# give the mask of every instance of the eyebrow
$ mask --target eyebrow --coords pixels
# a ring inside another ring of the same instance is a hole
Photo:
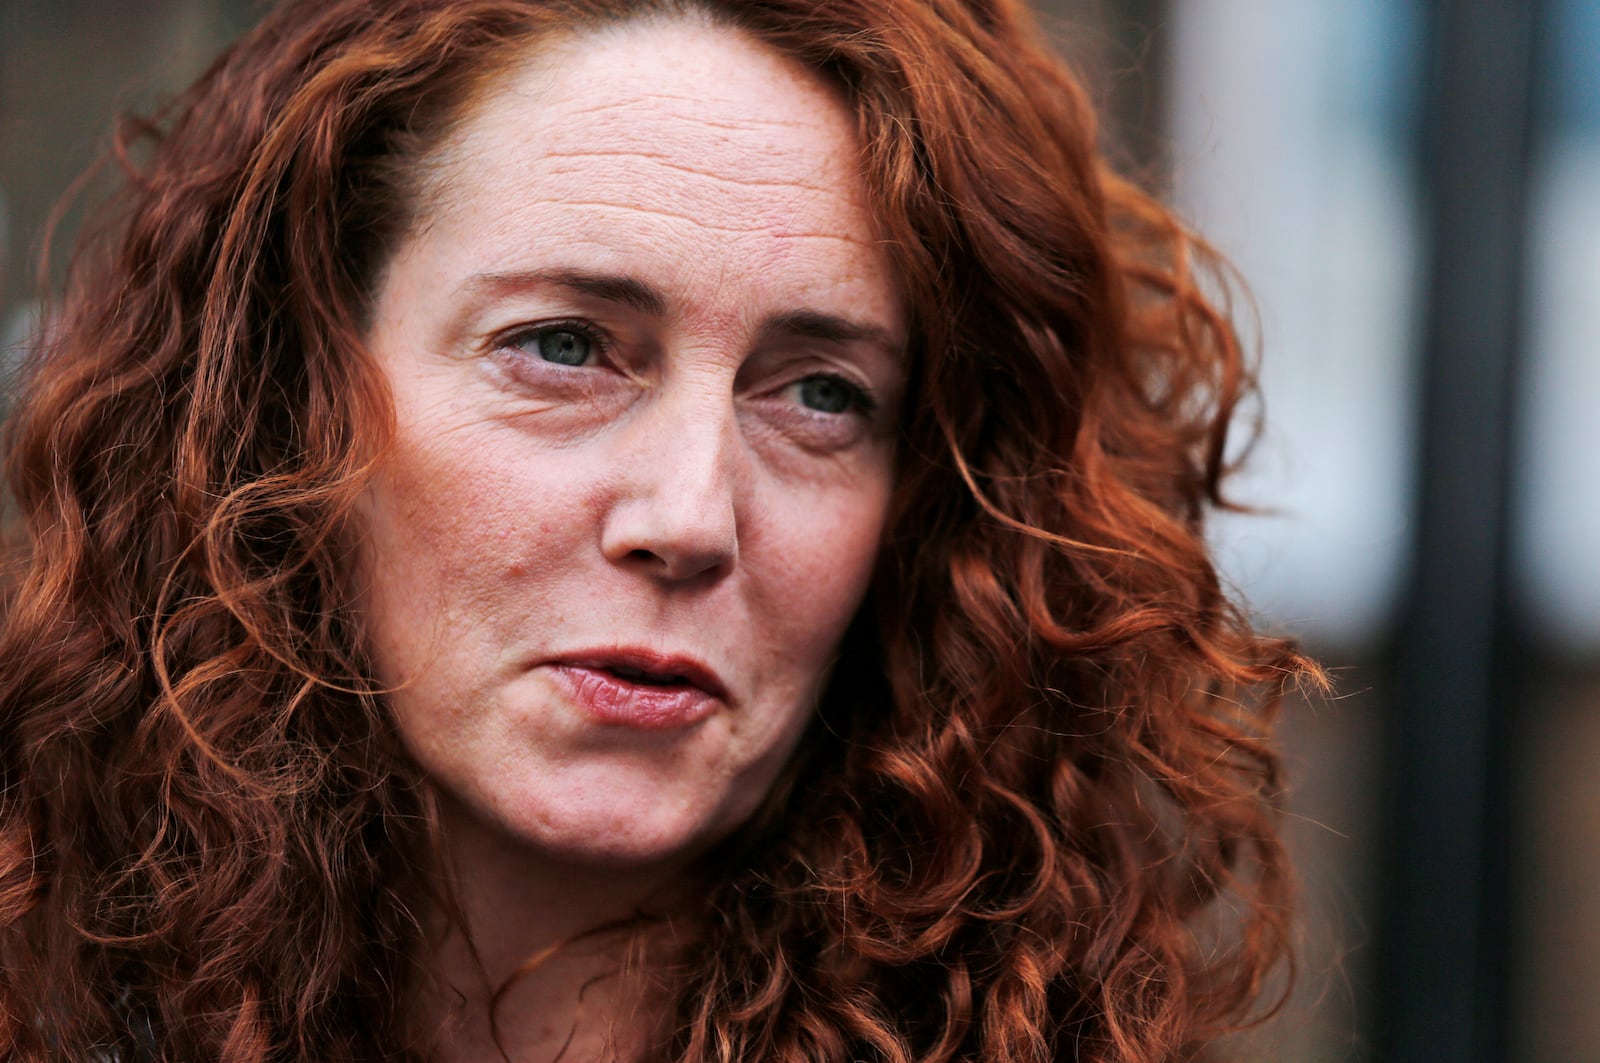
[[[648,282],[628,275],[559,267],[539,270],[481,274],[469,279],[470,288],[503,291],[552,284],[580,294],[619,304],[651,316],[664,317],[668,315],[668,300],[661,290]],[[797,309],[773,314],[761,323],[760,342],[769,343],[794,338],[813,339],[837,344],[868,343],[877,345],[898,357],[901,345],[891,331],[884,327],[817,310]]]
[[[900,345],[887,329],[880,326],[854,321],[837,315],[811,310],[794,310],[774,315],[762,323],[761,340],[769,342],[793,337],[806,338],[841,344],[866,342],[877,345],[894,354],[898,354]]]
[[[593,272],[570,268],[553,268],[531,271],[480,274],[469,280],[468,287],[493,291],[505,291],[551,284],[585,295],[623,305],[648,315],[663,317],[667,315],[667,300],[661,291],[647,282],[626,275]]]

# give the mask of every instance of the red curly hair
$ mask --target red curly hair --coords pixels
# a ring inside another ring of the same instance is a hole
[[[361,341],[375,277],[415,210],[419,168],[488,81],[540,40],[610,21],[694,10],[743,29],[838,84],[856,115],[869,195],[905,289],[914,334],[893,512],[877,576],[807,740],[755,819],[707,858],[701,933],[669,959],[653,1059],[691,1061],[1183,1060],[1268,1009],[1288,948],[1290,868],[1276,829],[1282,782],[1268,730],[1285,688],[1318,674],[1287,642],[1259,636],[1222,590],[1201,533],[1226,469],[1227,432],[1253,384],[1203,244],[1102,161],[1086,96],[1014,0],[292,0],[268,16],[155,120],[124,130],[116,153],[130,179],[77,261],[8,424],[8,479],[24,541],[0,634],[0,1055],[7,1059],[313,1061],[428,1058],[427,1041],[405,1022],[438,860],[426,783],[402,751],[367,661],[347,582],[361,527],[353,513],[393,424],[387,392]]]

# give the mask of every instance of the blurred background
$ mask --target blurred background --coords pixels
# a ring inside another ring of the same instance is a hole
[[[1242,324],[1264,353],[1267,429],[1235,494],[1272,512],[1218,523],[1214,537],[1229,577],[1269,626],[1296,635],[1334,671],[1339,693],[1327,702],[1289,705],[1283,726],[1295,782],[1289,828],[1304,877],[1304,960],[1291,1006],[1246,1046],[1251,1058],[1301,1061],[1600,1061],[1600,416],[1600,2],[1580,0],[1034,0],[1044,25],[1103,105],[1106,147],[1127,171],[1167,197],[1241,269],[1259,312]],[[56,201],[107,144],[113,117],[176,93],[261,10],[249,0],[0,0],[0,347],[15,348],[33,327],[41,233]]]

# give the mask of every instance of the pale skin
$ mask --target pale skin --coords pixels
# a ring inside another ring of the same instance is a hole
[[[494,1059],[486,996],[540,950],[606,921],[668,906],[690,860],[745,821],[769,790],[811,718],[839,643],[870,582],[892,486],[894,417],[903,387],[904,309],[866,201],[852,116],[833,90],[803,68],[743,34],[697,20],[636,22],[542,46],[492,85],[432,159],[418,221],[382,272],[368,342],[394,393],[398,435],[362,511],[368,527],[364,609],[401,737],[437,791],[456,886],[482,967],[457,933],[444,935],[420,1008],[447,1032],[445,1059]],[[580,988],[617,967],[614,937],[564,950],[511,985],[498,1013],[501,1046],[512,1060],[595,1059],[632,1051],[638,1028],[633,992],[611,977]],[[607,655],[625,649],[687,678],[654,676],[641,688]]]

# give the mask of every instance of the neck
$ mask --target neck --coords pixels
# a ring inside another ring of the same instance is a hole
[[[667,887],[679,877],[679,868],[626,869],[598,868],[550,858],[460,815],[442,809],[454,912],[436,908],[431,919],[433,948],[428,976],[418,992],[419,1017],[427,1030],[436,1030],[437,1057],[449,1063],[507,1058],[522,1063],[591,1063],[636,1057],[648,1029],[647,947],[669,932],[651,917],[663,910]]]

